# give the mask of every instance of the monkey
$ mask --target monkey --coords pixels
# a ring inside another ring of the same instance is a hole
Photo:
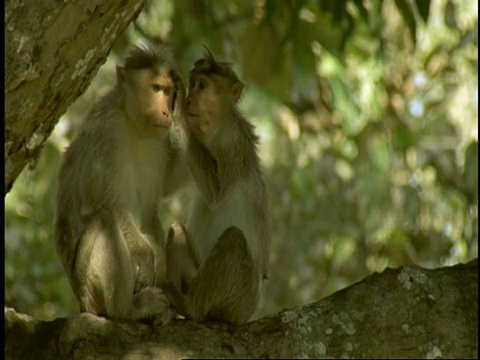
[[[245,323],[251,318],[260,298],[262,284],[268,275],[270,239],[270,224],[265,185],[262,175],[257,150],[258,138],[254,131],[254,127],[240,112],[238,105],[244,86],[231,67],[230,63],[216,61],[208,47],[206,57],[195,62],[190,74],[188,92],[185,105],[188,116],[173,120],[179,123],[181,146],[197,190],[192,202],[187,224],[173,223],[167,237],[167,283],[165,289],[172,305],[180,314],[195,321],[218,321],[235,324]]]
[[[185,91],[170,52],[164,47],[154,50],[150,45],[137,45],[130,50],[124,66],[116,66],[117,85],[94,106],[65,154],[60,168],[57,198],[57,211],[55,223],[55,245],[81,311],[112,319],[131,321],[153,321],[158,324],[168,322],[171,316],[168,300],[161,288],[166,279],[165,235],[159,216],[161,201],[188,181],[188,170],[176,145],[172,119],[183,116],[179,104],[184,101]]]

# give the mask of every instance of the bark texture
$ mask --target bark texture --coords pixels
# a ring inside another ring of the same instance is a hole
[[[476,260],[468,264],[429,270],[413,266],[391,269],[371,275],[362,281],[315,303],[294,309],[283,311],[275,316],[266,317],[242,326],[233,326],[217,323],[200,324],[179,319],[164,327],[155,327],[144,324],[114,322],[88,314],[78,314],[48,322],[37,321],[29,316],[17,313],[12,309],[5,309],[6,331],[6,356],[10,359],[176,359],[196,357],[207,358],[232,358],[236,357],[261,358],[438,358],[478,358],[478,267]]]
[[[50,0],[40,1],[29,1],[7,0],[5,8],[5,194],[10,190],[15,179],[27,163],[36,159],[43,145],[59,118],[79,95],[83,93],[100,66],[104,61],[116,38],[139,13],[147,0],[113,0],[63,1]]]

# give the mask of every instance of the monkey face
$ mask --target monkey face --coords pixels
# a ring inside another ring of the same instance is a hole
[[[149,136],[163,138],[167,135],[172,121],[173,103],[175,95],[175,89],[172,77],[167,69],[159,69],[162,71],[155,71],[151,69],[142,69],[133,71],[126,75],[124,80],[121,85],[124,92],[125,104],[125,108],[128,116],[141,136],[147,137]]]
[[[190,118],[190,122],[195,131],[201,134],[211,133],[214,119],[216,119],[220,109],[220,103],[219,99],[222,94],[219,94],[217,86],[209,77],[201,75],[192,75],[190,79],[189,88],[187,99],[187,112]]]
[[[189,124],[200,138],[205,141],[213,137],[224,124],[231,112],[232,106],[235,101],[232,97],[230,84],[223,78],[215,74],[192,73],[190,80],[188,94],[186,101],[187,105],[187,112],[189,116]]]

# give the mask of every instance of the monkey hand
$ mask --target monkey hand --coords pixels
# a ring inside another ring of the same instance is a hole
[[[168,324],[176,317],[176,313],[173,309],[169,308],[168,308],[163,315],[164,316],[154,318],[152,322],[152,324],[156,326],[160,326]]]
[[[169,302],[162,289],[155,287],[148,287],[143,289],[134,296],[133,303],[134,308],[133,313],[135,320],[146,320],[156,325],[163,325],[169,322],[174,317],[169,307]]]

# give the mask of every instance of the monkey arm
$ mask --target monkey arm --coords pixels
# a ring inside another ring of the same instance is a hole
[[[245,145],[242,136],[237,136],[242,132],[237,129],[221,129],[212,144],[207,147],[197,136],[190,125],[188,116],[180,116],[174,119],[175,128],[174,135],[174,142],[178,143],[183,150],[186,161],[191,174],[199,190],[203,196],[209,208],[215,208],[222,202],[229,190],[233,185],[245,172],[245,165],[243,164],[245,155]]]
[[[169,154],[169,158],[167,168],[164,175],[164,185],[163,194],[166,198],[171,195],[178,189],[185,185],[191,181],[191,177],[187,163],[185,158],[181,156],[181,152],[176,143],[172,143],[170,149]]]
[[[175,119],[175,138],[184,153],[185,159],[191,174],[199,190],[203,195],[209,206],[214,207],[220,201],[219,197],[221,188],[220,181],[217,175],[217,162],[205,146],[195,135],[188,125],[188,119],[182,116]]]
[[[176,119],[180,119],[184,117],[186,113],[186,106],[185,102],[186,96],[186,90],[183,82],[180,76],[175,72],[174,77],[175,92],[173,102],[173,116],[174,122]]]
[[[191,317],[190,313],[187,309],[187,304],[185,296],[182,295],[173,284],[171,281],[167,281],[162,288],[169,301],[173,306],[178,313],[188,319],[192,318]]]
[[[196,184],[203,196],[210,208],[211,207],[215,207],[220,200],[221,188],[220,180],[217,175],[217,163],[213,157],[208,152],[199,142],[199,146],[191,147],[187,155],[187,160]]]
[[[191,138],[187,154],[187,160],[196,183],[210,209],[216,208],[228,195],[235,186],[238,180],[248,177],[253,169],[258,169],[257,159],[254,151],[249,150],[249,146],[243,136],[234,136],[227,131],[224,141],[217,141],[214,146],[208,148],[195,137]],[[217,136],[222,137],[223,133]]]

